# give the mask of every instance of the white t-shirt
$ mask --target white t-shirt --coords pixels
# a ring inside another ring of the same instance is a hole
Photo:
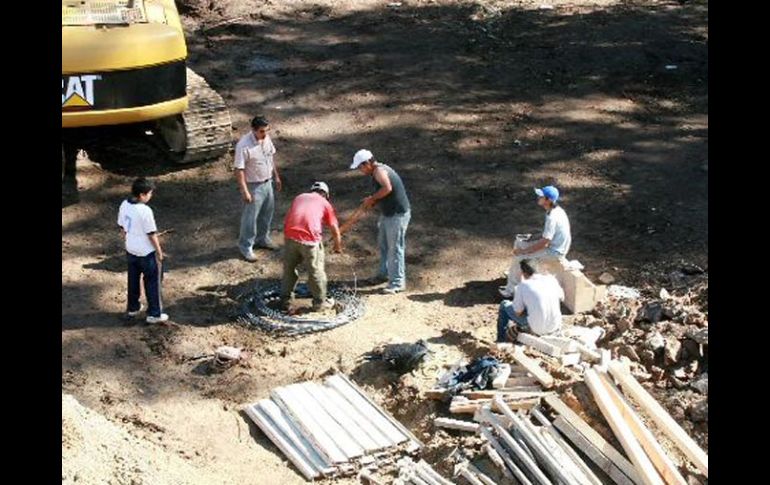
[[[133,203],[128,200],[124,200],[119,209],[117,222],[126,232],[125,243],[126,251],[135,256],[143,257],[155,251],[148,234],[158,231],[157,229],[152,209],[144,203]]]
[[[236,145],[234,156],[234,168],[244,170],[247,183],[260,183],[271,179],[273,174],[273,157],[276,151],[271,139],[267,134],[263,140],[258,140],[252,131],[242,137]]]
[[[566,212],[559,206],[555,206],[550,212],[546,214],[544,228],[542,237],[551,240],[549,248],[557,252],[562,256],[566,256],[571,246],[571,235],[570,224]]]
[[[564,292],[554,276],[547,274],[535,274],[520,283],[516,288],[513,303],[513,309],[518,313],[527,310],[527,320],[532,332],[538,335],[550,334],[558,330],[561,326],[562,317],[560,303],[564,298]]]

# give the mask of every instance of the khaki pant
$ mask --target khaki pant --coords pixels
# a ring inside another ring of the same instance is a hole
[[[314,304],[320,304],[326,300],[327,288],[327,278],[325,272],[325,258],[324,247],[322,241],[312,247],[287,238],[284,248],[284,257],[281,302],[288,302],[294,298],[294,292],[299,276],[297,267],[304,262],[309,270],[308,285],[312,295]]]

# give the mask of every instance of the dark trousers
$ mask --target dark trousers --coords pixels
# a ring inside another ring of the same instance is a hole
[[[145,294],[148,305],[147,316],[159,317],[162,311],[160,290],[161,270],[156,258],[156,252],[154,251],[143,257],[135,256],[127,252],[128,280],[128,294],[127,311],[131,312],[140,310],[140,277],[143,276]]]

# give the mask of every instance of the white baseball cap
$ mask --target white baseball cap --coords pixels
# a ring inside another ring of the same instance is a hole
[[[350,165],[350,169],[354,169],[358,168],[361,164],[370,160],[373,158],[373,154],[369,150],[361,149],[355,153],[352,164]]]
[[[320,181],[315,181],[312,186],[310,190],[312,191],[317,189],[320,190],[324,191],[328,196],[330,193],[328,185],[324,182]]]

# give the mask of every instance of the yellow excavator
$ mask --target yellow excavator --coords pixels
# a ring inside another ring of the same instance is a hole
[[[211,88],[204,79],[186,66],[187,48],[179,15],[174,0],[62,0],[62,128],[72,128],[150,122],[156,123],[158,132],[170,150],[176,154],[174,159],[182,163],[215,158],[227,152],[231,145],[231,119],[223,98]],[[62,168],[64,177],[65,154],[63,145]]]

